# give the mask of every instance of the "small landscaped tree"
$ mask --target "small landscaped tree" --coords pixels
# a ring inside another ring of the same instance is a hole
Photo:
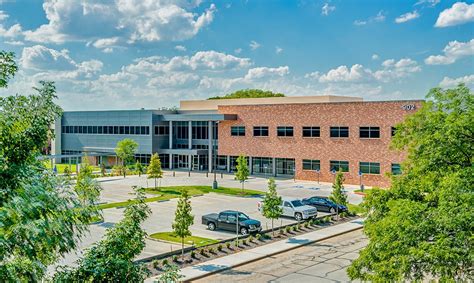
[[[126,166],[133,158],[135,154],[138,147],[138,143],[131,139],[127,138],[118,142],[116,147],[115,150],[116,155],[121,159],[122,163],[122,172],[125,179],[126,176]]]
[[[102,161],[100,168],[102,177],[103,176],[107,175],[106,174],[106,167],[104,163]]]
[[[157,179],[161,179],[163,176],[163,172],[161,166],[161,162],[157,153],[154,153],[151,158],[150,163],[147,168],[147,178],[149,179],[153,178],[155,183],[154,187],[156,191],[157,186],[156,185],[156,183]]]
[[[64,168],[63,172],[65,177],[68,179],[70,179],[71,175],[71,171],[68,165],[67,164]]]
[[[274,235],[274,220],[279,218],[283,212],[281,205],[283,199],[277,194],[275,181],[274,178],[270,178],[268,182],[268,190],[265,194],[263,202],[263,215],[267,218],[271,219],[272,235]]]
[[[341,169],[336,174],[334,183],[332,186],[333,190],[330,196],[329,195],[329,199],[338,205],[342,205],[347,206],[347,196],[344,192],[344,188],[343,184],[344,180],[344,176]]]
[[[236,179],[240,181],[242,185],[242,194],[244,191],[244,182],[248,179],[249,175],[249,169],[247,165],[247,160],[245,156],[244,155],[240,155],[236,160],[237,164],[236,168],[237,170],[235,174]]]
[[[177,208],[175,214],[175,218],[172,226],[174,233],[177,237],[181,238],[182,248],[182,259],[184,263],[184,239],[192,234],[189,228],[194,222],[194,217],[191,213],[192,208],[191,204],[187,190],[183,190],[179,200],[178,201]]]
[[[157,281],[158,283],[162,283],[179,282],[182,277],[184,277],[181,273],[180,275],[180,270],[178,266],[173,264],[168,264],[164,266],[164,270],[162,274],[160,276]]]
[[[139,160],[137,160],[135,167],[138,173],[139,177],[140,177],[143,172],[144,168],[142,164],[141,164]]]

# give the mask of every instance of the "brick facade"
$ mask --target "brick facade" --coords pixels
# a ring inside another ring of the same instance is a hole
[[[218,107],[218,112],[222,114],[237,114],[237,121],[220,121],[219,126],[219,155],[236,155],[243,154],[247,156],[258,157],[295,158],[296,179],[317,180],[316,172],[303,170],[302,159],[320,160],[321,167],[320,174],[320,182],[333,182],[334,176],[330,171],[330,160],[349,161],[349,172],[345,174],[345,183],[352,184],[359,184],[359,162],[380,162],[380,175],[363,174],[363,184],[369,186],[388,186],[390,182],[386,175],[391,169],[391,163],[401,163],[404,157],[403,153],[393,151],[389,149],[391,138],[391,128],[421,106],[422,101],[349,102],[302,104],[268,105],[235,105]],[[371,126],[380,127],[380,138],[372,139],[364,139],[359,137],[359,130],[361,126]],[[330,126],[349,126],[349,138],[330,138]],[[302,126],[319,126],[322,134],[317,138],[302,138]],[[294,137],[277,137],[277,126],[294,126]],[[253,137],[253,126],[269,126],[269,137]],[[231,136],[231,126],[246,126],[246,136]],[[403,107],[405,105],[414,105],[415,109]]]

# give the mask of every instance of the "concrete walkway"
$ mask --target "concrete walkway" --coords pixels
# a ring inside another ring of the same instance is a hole
[[[181,269],[181,273],[184,277],[181,279],[184,281],[189,281],[204,277],[211,274],[225,270],[251,262],[293,249],[305,245],[323,240],[332,237],[359,229],[363,227],[363,219],[356,219],[349,222],[332,226],[318,230],[265,245],[237,253],[229,255],[191,266]],[[153,282],[158,278],[156,277],[146,279],[145,282]]]

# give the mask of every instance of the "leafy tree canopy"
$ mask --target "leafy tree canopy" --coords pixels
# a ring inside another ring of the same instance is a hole
[[[262,212],[263,216],[272,220],[272,233],[274,233],[274,219],[278,219],[283,213],[283,209],[281,206],[282,202],[282,198],[277,194],[275,181],[274,178],[270,178],[268,182],[268,190],[265,194],[263,201],[263,205]]]
[[[397,132],[393,141],[393,149],[407,151],[407,158],[402,167],[404,173],[392,177],[392,185],[390,190],[374,190],[368,194],[363,204],[369,211],[365,224],[364,230],[370,241],[367,247],[361,251],[359,258],[353,262],[348,272],[351,279],[360,279],[364,281],[399,281],[435,278],[445,281],[468,281],[473,278],[474,208],[474,166],[473,162],[474,144],[474,95],[467,87],[461,84],[457,88],[444,90],[436,87],[430,91],[424,104],[415,114],[407,117],[403,123],[397,125]]]
[[[285,97],[285,95],[281,93],[275,93],[270,91],[266,91],[258,89],[245,89],[243,90],[239,90],[229,94],[222,96],[211,97],[207,99],[209,100],[224,99],[230,99],[249,98],[255,98],[276,97]]]
[[[77,267],[59,267],[53,278],[53,282],[143,282],[148,274],[148,271],[145,266],[134,262],[135,257],[139,255],[145,246],[145,239],[146,233],[141,227],[144,220],[148,217],[151,212],[145,201],[145,194],[143,189],[136,189],[137,196],[135,201],[128,205],[125,210],[123,219],[112,228],[108,229],[104,238],[87,250],[83,258],[79,259],[77,263]]]
[[[0,278],[5,282],[41,281],[48,265],[54,263],[59,256],[74,249],[80,236],[85,232],[92,216],[92,212],[83,206],[69,184],[46,169],[42,162],[38,160],[42,148],[46,146],[48,139],[54,137],[50,127],[61,114],[61,108],[55,104],[55,85],[51,82],[40,82],[40,87],[35,88],[37,94],[28,96],[18,95],[0,98],[0,263]],[[9,79],[13,77],[17,69],[12,53],[0,51],[0,87],[6,87]]]
[[[344,188],[343,184],[344,180],[344,176],[341,170],[339,170],[336,174],[334,183],[332,186],[333,190],[330,196],[329,197],[330,200],[339,205],[343,205],[347,206],[347,196],[344,192]]]
[[[127,138],[118,142],[116,148],[115,147],[115,152],[120,159],[122,159],[125,164],[126,164],[132,160],[134,155],[135,154],[138,147],[138,143],[132,139]]]
[[[240,181],[242,185],[242,192],[244,189],[244,183],[248,178],[250,174],[250,172],[247,164],[247,160],[245,156],[241,155],[236,159],[237,164],[236,168],[237,170],[235,174],[236,179]]]

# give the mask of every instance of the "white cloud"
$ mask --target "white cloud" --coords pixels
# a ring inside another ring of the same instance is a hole
[[[259,48],[260,47],[262,46],[257,42],[253,40],[252,40],[249,45],[251,49],[251,50],[255,50]]]
[[[431,65],[444,65],[451,64],[455,62],[459,59],[465,57],[474,55],[474,38],[469,41],[464,43],[463,42],[453,41],[449,42],[447,46],[443,50],[444,55],[432,55],[425,59],[425,63]]]
[[[439,86],[445,88],[456,87],[458,84],[463,83],[467,85],[467,86],[474,87],[474,75],[467,75],[462,77],[456,78],[444,77],[442,81],[439,84]]]
[[[329,5],[329,3],[325,3],[322,8],[321,10],[321,14],[325,16],[327,16],[332,12],[336,10],[336,7],[334,6]]]
[[[317,80],[322,83],[365,83],[373,81],[385,82],[385,83],[408,76],[409,75],[421,71],[421,67],[413,60],[408,58],[404,58],[397,61],[393,59],[386,60],[381,64],[382,68],[374,71],[365,67],[360,64],[356,64],[350,67],[343,65],[331,70],[324,74],[320,74],[317,72],[310,73],[305,75],[305,78],[312,78]]]
[[[378,60],[379,59],[379,55],[377,54],[373,54],[371,57],[372,60]]]
[[[9,15],[4,12],[5,11],[0,10],[0,21],[3,21],[9,17]]]
[[[283,48],[276,46],[275,49],[275,53],[278,54],[282,53],[283,52]]]
[[[242,52],[242,48],[238,48],[234,50],[235,55],[236,54],[240,54]]]
[[[174,50],[175,48],[175,50],[185,52],[187,50],[185,46],[180,45],[176,45],[178,46],[175,46]]]
[[[401,15],[395,19],[395,22],[398,23],[398,24],[407,22],[415,19],[419,17],[420,15],[416,10],[415,11],[406,13]]]
[[[318,80],[320,76],[320,72],[318,71],[313,71],[315,72],[308,73],[304,75],[304,78],[315,80]]]
[[[110,47],[116,45],[119,40],[119,37],[114,37],[110,38],[104,38],[96,40],[93,44],[93,46],[100,49]]]
[[[22,35],[22,28],[20,24],[16,24],[6,29],[1,25],[0,26],[0,36],[2,36],[8,38],[14,38],[18,37]]]
[[[69,51],[65,49],[59,51],[54,49],[50,49],[41,45],[35,45],[35,46],[23,48],[22,54],[20,60],[21,67],[29,73],[34,74],[34,77],[38,79],[49,79],[53,80],[64,79],[74,79],[91,78],[102,70],[103,64],[101,61],[95,60],[84,61],[77,64],[69,55]]]
[[[440,13],[434,27],[446,27],[464,24],[470,22],[474,21],[474,4],[469,5],[463,2],[458,2],[453,4],[451,8],[446,9]]]
[[[108,39],[118,37],[122,43],[169,41],[177,41],[191,38],[212,22],[216,11],[215,5],[211,4],[207,10],[199,15],[188,10],[198,7],[201,1],[150,1],[128,0],[104,1],[88,1],[64,0],[60,1],[52,0],[46,0],[43,6],[48,22],[35,30],[25,31],[26,40],[37,42],[63,43],[67,41],[92,41],[98,38]]]
[[[419,5],[423,5],[426,4],[431,7],[433,7],[437,5],[439,2],[440,4],[440,0],[419,0],[416,4],[415,2],[415,6]]]
[[[264,67],[260,67],[249,69],[247,73],[244,78],[248,80],[260,79],[264,78],[275,77],[281,77],[289,74],[289,67],[287,66],[279,66],[281,67],[274,68]]]
[[[360,26],[372,23],[382,22],[385,21],[386,17],[384,12],[385,11],[381,10],[376,15],[365,20],[356,20],[352,23],[354,23],[354,25]]]
[[[330,70],[325,74],[324,74],[319,77],[319,81],[324,83],[327,82],[352,82],[365,81],[371,77],[371,70],[365,69],[361,64],[356,64],[349,68],[344,65],[340,66],[335,69]]]

